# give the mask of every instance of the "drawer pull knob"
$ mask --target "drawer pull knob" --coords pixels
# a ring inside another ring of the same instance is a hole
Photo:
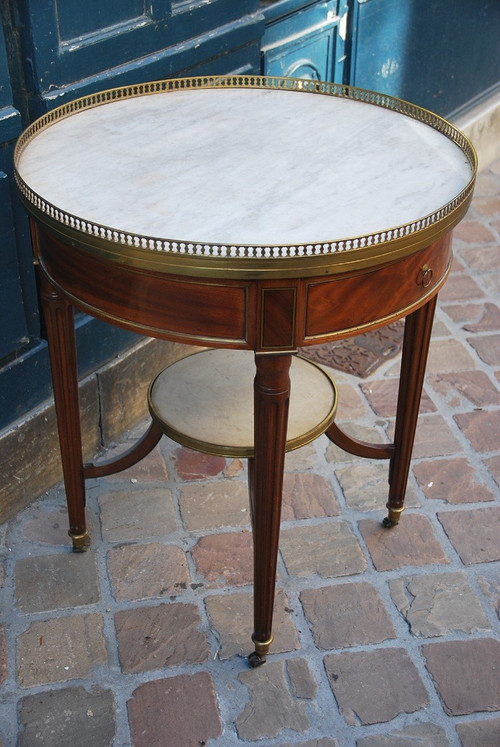
[[[417,283],[423,287],[423,288],[427,288],[430,284],[432,280],[433,272],[431,268],[426,264],[421,267],[418,276]]]

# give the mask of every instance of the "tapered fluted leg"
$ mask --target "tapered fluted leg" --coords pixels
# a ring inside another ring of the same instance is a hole
[[[254,549],[254,632],[252,638],[256,650],[249,658],[250,666],[257,666],[264,662],[272,639],[272,624],[280,524],[285,451],[290,391],[289,369],[291,362],[291,355],[257,355],[254,388],[255,453],[251,471],[251,491]]]
[[[253,458],[248,458],[248,482],[249,496],[250,510],[250,514],[252,529],[253,531],[254,494],[254,466],[255,466]]]
[[[73,307],[51,282],[40,267],[39,275],[42,305],[47,334],[60,447],[69,519],[69,534],[72,539],[74,552],[83,552],[87,545],[87,533],[85,519],[85,493],[83,472],[79,398]]]
[[[403,509],[420,403],[437,296],[434,296],[427,304],[406,317],[402,357],[394,441],[394,451],[391,461],[389,483],[388,515],[384,520],[384,526],[391,527],[398,523]]]

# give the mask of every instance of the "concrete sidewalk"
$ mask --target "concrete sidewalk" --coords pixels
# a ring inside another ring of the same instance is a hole
[[[405,511],[399,527],[386,531],[380,525],[387,496],[387,464],[354,458],[330,444],[325,437],[288,456],[275,621],[275,644],[265,666],[250,671],[244,658],[252,649],[252,555],[245,464],[193,453],[164,438],[155,452],[131,471],[88,483],[88,511],[93,545],[84,556],[70,553],[62,487],[55,488],[0,529],[0,746],[103,747],[161,747],[302,745],[307,747],[500,746],[500,162],[479,175],[473,207],[455,234],[456,259],[453,272],[440,296]],[[365,380],[338,373],[340,400],[338,420],[366,440],[391,438],[399,364],[394,358]]]

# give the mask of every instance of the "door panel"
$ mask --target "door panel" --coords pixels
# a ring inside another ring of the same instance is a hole
[[[30,120],[67,99],[105,88],[181,74],[220,56],[226,57],[226,73],[236,70],[231,61],[231,53],[246,47],[247,68],[258,69],[260,39],[263,29],[262,18],[258,12],[258,0],[188,0],[111,0],[107,2],[72,0],[17,0],[11,4],[11,22],[16,29],[15,38],[24,86],[19,85],[21,95],[24,90],[26,101],[18,106]]]
[[[23,301],[17,257],[15,238],[10,200],[10,192],[7,174],[0,172],[0,275],[1,281],[0,304],[0,358],[7,356],[28,341],[26,321],[24,314]]]
[[[341,82],[343,77],[347,4],[346,0],[324,0],[310,4],[296,0],[287,0],[265,5],[266,31],[263,38],[262,55],[262,72],[266,75],[292,77]]]
[[[488,0],[404,0],[353,0],[349,84],[390,94],[413,102],[446,117],[454,117],[500,88],[500,2]]]

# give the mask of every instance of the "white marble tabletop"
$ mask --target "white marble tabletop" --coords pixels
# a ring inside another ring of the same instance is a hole
[[[17,171],[29,187],[57,208],[95,223],[136,234],[178,240],[223,244],[278,245],[328,241],[378,232],[414,221],[444,206],[464,189],[473,175],[467,157],[455,143],[431,127],[396,112],[358,101],[294,91],[226,88],[162,93],[114,101],[57,121],[29,141],[20,158]]]

